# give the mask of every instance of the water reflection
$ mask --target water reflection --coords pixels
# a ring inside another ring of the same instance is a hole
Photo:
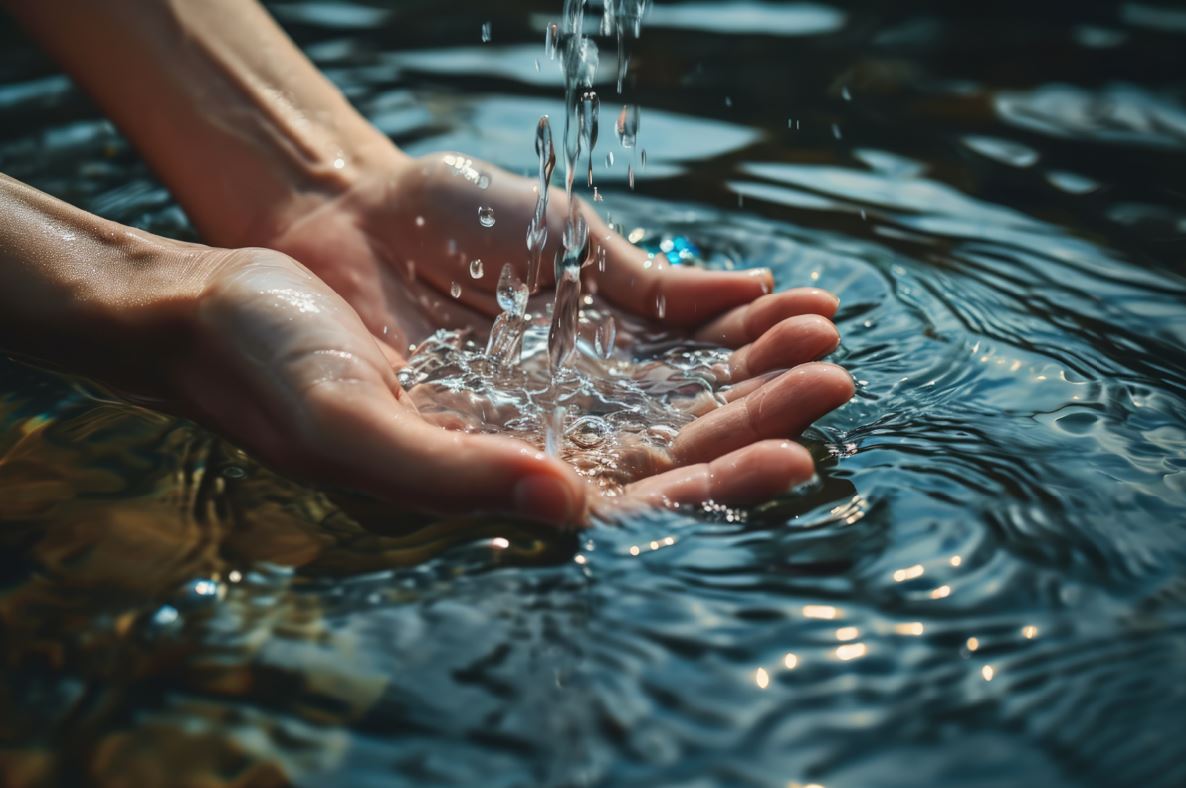
[[[469,785],[500,775],[529,784],[919,785],[1183,785],[1186,775],[1175,737],[1186,696],[1177,677],[1186,637],[1186,429],[1186,283],[1183,276],[1181,33],[1177,8],[1149,3],[1004,3],[976,10],[936,3],[814,5],[663,3],[633,53],[638,78],[623,101],[641,105],[648,162],[629,195],[626,159],[596,163],[608,213],[684,263],[672,239],[687,238],[693,265],[772,265],[780,287],[810,282],[841,293],[842,360],[859,378],[858,399],[807,434],[821,472],[817,486],[749,511],[652,513],[576,537],[481,517],[434,523],[336,491],[310,490],[275,475],[213,436],[9,362],[0,363],[0,656],[0,728],[19,748],[0,759],[0,783],[161,784],[180,774],[238,783]],[[534,69],[551,5],[457,3],[455,8],[351,2],[278,4],[296,37],[382,129],[416,152],[453,147],[521,171],[534,165],[530,134],[538,116],[559,106],[550,74]],[[87,207],[166,235],[193,237],[185,219],[112,127],[6,29],[0,31],[0,168]],[[494,42],[481,43],[481,25],[493,19]]]

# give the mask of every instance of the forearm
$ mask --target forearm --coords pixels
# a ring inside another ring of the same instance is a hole
[[[250,245],[272,237],[289,216],[305,212],[310,204],[347,188],[358,171],[383,158],[399,155],[389,141],[366,122],[295,46],[255,0],[0,0],[82,85],[125,132],[173,192],[205,238],[223,246]]]
[[[154,367],[148,357],[156,349],[182,340],[168,327],[178,325],[201,291],[204,273],[196,261],[202,247],[163,239],[90,215],[0,173],[0,352],[75,372],[94,375],[117,384],[128,383]]]

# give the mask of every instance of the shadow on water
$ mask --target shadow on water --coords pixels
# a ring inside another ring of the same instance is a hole
[[[748,511],[651,512],[564,536],[488,517],[435,522],[336,491],[313,490],[276,475],[202,429],[112,401],[93,389],[9,362],[0,362],[0,779],[4,784],[454,785],[1182,785],[1186,777],[1176,733],[1186,721],[1181,665],[1186,645],[1186,198],[1186,14],[1169,2],[951,4],[947,2],[660,2],[636,46],[624,100],[643,106],[636,190],[626,188],[628,151],[596,167],[608,214],[628,228],[692,239],[713,266],[771,265],[780,287],[814,283],[841,295],[839,360],[858,378],[858,397],[806,436],[822,470],[818,486]],[[540,113],[561,111],[560,78],[543,54],[543,27],[558,3],[458,3],[276,2],[270,6],[305,50],[382,130],[414,154],[454,147],[525,173],[533,167],[531,132]],[[0,27],[0,170],[106,216],[173,237],[194,238],[185,217],[114,128],[9,26]],[[611,106],[613,63],[604,64],[602,105]]]

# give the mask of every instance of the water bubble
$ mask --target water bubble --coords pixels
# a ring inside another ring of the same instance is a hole
[[[470,275],[474,280],[483,278],[484,272],[483,263],[481,259],[475,259],[470,262],[469,269]]]
[[[733,106],[733,102],[731,96],[725,96],[724,103],[725,107],[730,108]]]
[[[488,228],[494,226],[495,222],[494,211],[492,207],[485,206],[479,208],[478,213],[479,221],[482,226]]]
[[[415,225],[418,227],[423,227],[425,224],[425,218],[422,216],[417,216],[415,219]]]
[[[485,21],[481,27],[481,39],[483,43],[487,43],[491,41],[492,29],[492,23],[489,21]]]
[[[488,189],[491,184],[491,176],[486,173],[480,173],[477,182],[478,189],[484,190]]]
[[[450,291],[451,296],[455,299],[459,298],[462,292],[461,284],[453,280]]]

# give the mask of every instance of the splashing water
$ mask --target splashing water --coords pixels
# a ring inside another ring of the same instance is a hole
[[[592,308],[584,309],[574,343],[578,348],[567,365],[555,373],[550,357],[549,322],[545,316],[525,317],[526,286],[514,276],[508,264],[500,278],[499,297],[504,310],[496,322],[489,344],[484,348],[460,331],[440,330],[419,345],[400,373],[400,382],[426,419],[450,428],[474,433],[499,434],[520,439],[565,461],[605,491],[613,494],[665,451],[680,428],[692,420],[696,408],[719,403],[726,372],[727,351],[682,345],[662,336],[645,337],[651,343],[644,359],[616,352],[614,317]]]

